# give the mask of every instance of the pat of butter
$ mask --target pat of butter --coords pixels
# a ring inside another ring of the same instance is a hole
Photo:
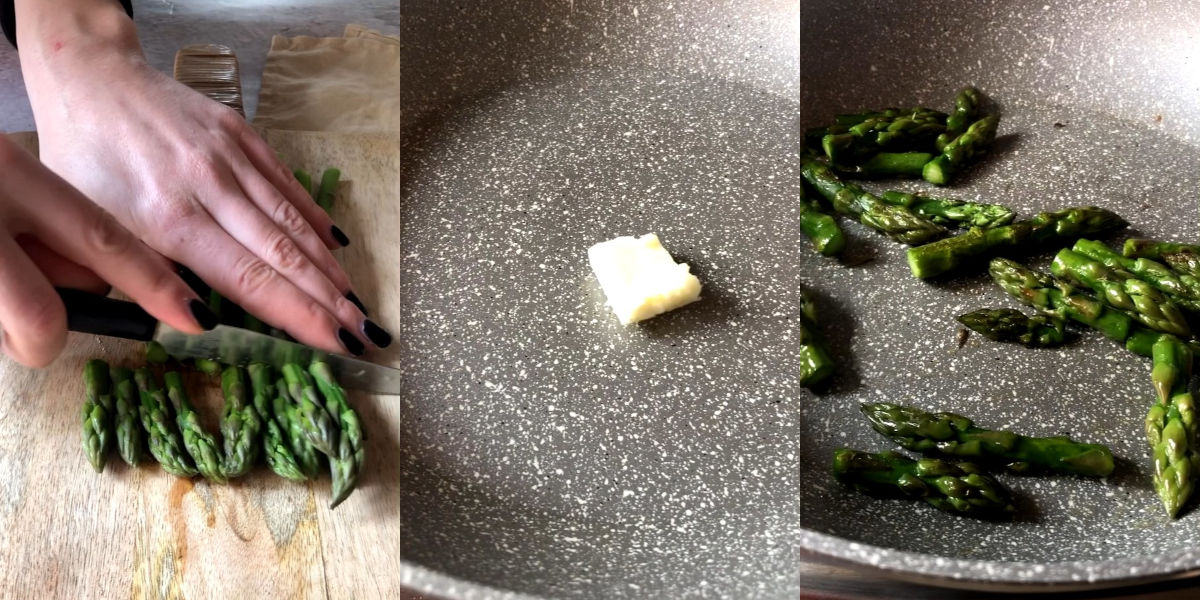
[[[655,234],[647,234],[640,237],[624,236],[594,245],[588,249],[589,262],[610,306],[622,324],[636,323],[698,300],[702,286],[686,263],[676,263]]]

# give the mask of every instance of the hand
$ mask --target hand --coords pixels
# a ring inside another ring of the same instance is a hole
[[[110,281],[155,317],[181,331],[196,334],[215,325],[215,317],[193,291],[176,275],[168,261],[139,241],[108,214],[1,134],[0,139],[0,200],[0,346],[3,352],[27,367],[47,366],[61,352],[67,337],[65,308],[54,288],[60,286],[107,294]]]
[[[383,347],[391,336],[369,320],[358,306],[349,279],[329,251],[349,242],[271,150],[238,114],[152,69],[143,56],[131,22],[115,1],[67,0],[50,4],[34,0],[17,3],[17,32],[23,71],[39,131],[41,161],[106,209],[149,246],[190,269],[220,293],[303,343],[334,352],[363,353],[365,339]]]

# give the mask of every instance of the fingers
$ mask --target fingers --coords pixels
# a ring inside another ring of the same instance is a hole
[[[242,125],[239,131],[239,145],[256,170],[285,198],[294,206],[307,221],[326,247],[330,249],[344,247],[350,243],[341,230],[337,228],[332,219],[316,203],[310,194],[295,178],[292,171],[280,161],[267,143],[248,125]],[[239,181],[243,178],[239,173]]]
[[[82,290],[99,295],[107,295],[111,290],[111,285],[88,268],[67,259],[36,239],[28,236],[21,236],[16,239],[18,245],[53,286]]]
[[[0,325],[3,329],[0,345],[4,352],[23,365],[36,368],[48,365],[63,350],[67,336],[65,307],[51,284],[13,239],[6,235],[0,235],[0,300]]]
[[[168,261],[142,243],[105,211],[88,200],[63,180],[38,167],[17,170],[6,177],[22,190],[37,190],[38,202],[27,202],[11,207],[7,225],[12,235],[29,234],[69,261],[87,268],[125,293],[156,318],[183,332],[196,334],[215,325],[215,319],[195,294],[172,270]]]
[[[196,274],[220,293],[270,324],[283,329],[302,343],[336,353],[362,354],[364,346],[324,305],[299,289],[270,265],[245,248],[212,219],[197,219],[187,226],[196,239],[204,242],[178,245],[175,250],[180,254],[173,259],[192,266]]]
[[[342,296],[353,291],[349,278],[307,220],[296,206],[290,202],[258,171],[248,163],[234,160],[233,165],[233,174],[237,184],[258,209],[261,214],[266,216],[275,227],[287,235]]]
[[[271,268],[300,292],[323,307],[345,329],[361,340],[366,326],[365,315],[347,298],[345,288],[336,287],[304,252],[291,235],[266,216],[252,203],[245,199],[246,192],[234,181],[216,183],[225,188],[208,199],[213,220],[246,250]],[[249,309],[242,301],[254,292],[238,287],[239,295],[230,298]],[[301,219],[285,219],[291,229],[307,227]],[[295,209],[280,199],[278,205],[290,212]],[[328,250],[320,249],[327,256]]]

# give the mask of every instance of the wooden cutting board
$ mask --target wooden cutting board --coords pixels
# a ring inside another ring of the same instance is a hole
[[[329,474],[308,485],[286,481],[261,466],[248,476],[225,485],[171,477],[153,463],[130,469],[114,453],[101,475],[94,472],[82,453],[79,410],[84,393],[81,368],[86,360],[96,357],[130,367],[143,365],[142,344],[72,333],[65,351],[48,369],[31,370],[0,357],[0,581],[4,590],[24,592],[22,597],[101,598],[390,598],[399,597],[399,473],[389,459],[398,452],[400,399],[350,392],[350,403],[358,410],[367,433],[366,466],[357,490],[337,510],[329,510]],[[303,132],[265,131],[264,136],[288,165],[318,174],[328,165],[341,168],[344,180],[334,207],[334,219],[352,240],[351,246],[335,252],[375,319],[386,327],[400,322],[400,306],[389,298],[388,290],[397,289],[399,246],[399,147],[395,138]],[[189,389],[213,432],[220,406],[218,382],[197,374],[188,378]],[[365,357],[380,364],[398,365],[399,343]],[[12,134],[12,138],[36,153],[36,137],[30,134]]]

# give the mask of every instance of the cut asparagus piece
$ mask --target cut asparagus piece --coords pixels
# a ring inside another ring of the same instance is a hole
[[[273,472],[289,480],[302,482],[308,480],[307,476],[302,472],[293,454],[291,447],[275,413],[273,398],[277,388],[272,384],[272,374],[270,366],[260,363],[251,363],[248,368],[253,397],[252,403],[262,425],[262,448],[266,463]]]
[[[880,152],[858,164],[850,166],[836,165],[835,169],[837,173],[848,177],[867,178],[918,178],[922,177],[924,165],[933,158],[933,154],[925,152]]]
[[[1066,340],[1065,321],[1060,318],[1041,315],[1030,317],[1015,309],[999,308],[995,309],[982,309],[959,316],[957,320],[970,329],[994,341],[1023,344],[1028,347],[1054,347],[1062,345]]]
[[[1065,437],[1030,437],[1007,431],[989,430],[978,427],[968,418],[949,412],[931,413],[912,407],[886,403],[870,403],[860,407],[874,429],[903,448],[924,454],[938,455],[983,462],[1002,463],[1015,472],[1040,471],[1105,478],[1112,473],[1114,466],[1111,451],[1105,445],[1077,442]]]
[[[146,431],[150,453],[166,472],[178,477],[189,478],[194,476],[198,473],[184,447],[183,441],[173,421],[169,404],[166,395],[158,386],[151,372],[144,367],[134,371],[134,379],[138,386],[140,399],[139,416]]]
[[[838,212],[856,217],[865,225],[890,236],[900,242],[912,245],[924,244],[945,234],[945,228],[919,216],[902,207],[889,205],[856,185],[841,181],[826,165],[810,160],[802,165],[802,174],[805,180],[828,201]]]
[[[365,436],[357,413],[349,406],[344,391],[336,381],[327,362],[317,360],[310,365],[309,371],[325,400],[328,411],[337,418],[340,431],[339,442],[334,454],[328,455],[332,479],[330,509],[334,508],[349,496],[355,487],[363,466],[365,454]]]
[[[222,469],[219,447],[214,437],[202,428],[198,415],[188,399],[181,375],[178,371],[171,371],[164,374],[164,381],[168,398],[171,402],[176,413],[176,423],[182,436],[184,446],[202,476],[216,483],[226,483],[227,479]]]
[[[317,479],[321,467],[320,456],[317,450],[306,438],[301,425],[302,418],[288,390],[288,385],[284,379],[277,379],[276,384],[276,393],[273,405],[275,416],[282,432],[286,438],[300,472],[308,479]]]
[[[820,384],[829,378],[835,370],[836,365],[819,330],[815,305],[811,297],[806,293],[802,293],[800,303],[800,322],[797,355],[799,359],[799,381],[802,386],[810,387]]]
[[[1147,258],[1130,258],[1117,253],[1102,242],[1080,239],[1075,243],[1073,250],[1100,262],[1113,269],[1120,269],[1131,273],[1169,296],[1174,303],[1181,307],[1194,312],[1200,312],[1200,279],[1185,274],[1179,273],[1160,263]]]
[[[1079,237],[1101,233],[1124,227],[1128,223],[1113,212],[1097,207],[1076,207],[1054,212],[1042,212],[1028,220],[1018,221],[1008,225],[988,229],[974,228],[959,235],[907,250],[907,259],[913,275],[919,278],[931,278],[970,265],[976,261],[1018,248],[1027,248],[1052,242],[1069,242]]]
[[[845,234],[834,218],[821,210],[818,203],[805,197],[804,184],[799,187],[801,196],[798,205],[800,210],[799,223],[800,229],[810,240],[817,251],[823,255],[830,256],[839,254],[845,248]]]
[[[1158,398],[1148,411],[1145,421],[1147,437],[1152,449],[1154,469],[1153,483],[1169,516],[1174,519],[1194,492],[1196,476],[1200,475],[1200,455],[1197,451],[1197,429],[1195,403],[1189,388],[1193,358],[1191,349],[1174,336],[1164,333],[1152,348],[1152,375]]]
[[[977,118],[983,95],[974,87],[966,87],[957,94],[955,100],[955,107],[952,113],[946,118],[946,132],[938,136],[934,143],[939,153],[952,141],[964,132],[971,123]]]
[[[338,432],[336,423],[324,406],[310,377],[298,364],[287,364],[282,367],[282,372],[287,383],[289,394],[298,409],[300,430],[309,443],[326,455],[334,455],[338,446]]]
[[[106,456],[112,444],[113,432],[113,412],[115,408],[115,402],[112,396],[112,384],[108,365],[104,360],[94,359],[86,362],[84,367],[85,399],[81,409],[82,425],[82,446],[86,457],[97,473],[102,472],[105,464]]]
[[[314,198],[317,204],[327,213],[331,213],[334,199],[341,173],[339,169],[335,168],[328,168],[322,174],[319,187]]]
[[[1127,239],[1123,248],[1123,254],[1128,257],[1137,258],[1146,258],[1163,262],[1178,273],[1188,275],[1195,278],[1200,278],[1200,245],[1164,242],[1142,239]]]
[[[893,191],[886,191],[879,197],[889,204],[906,207],[915,214],[941,225],[963,227],[993,228],[1010,224],[1015,217],[1015,213],[1007,207],[1001,205],[971,202],[941,197],[935,197],[922,194]]]
[[[1150,328],[1183,337],[1191,337],[1191,331],[1186,319],[1178,306],[1163,294],[1147,283],[1127,272],[1108,268],[1102,263],[1077,252],[1064,248],[1055,256],[1050,271],[1059,278],[1086,286],[1108,305],[1124,312]]]
[[[1000,516],[1015,512],[1008,490],[997,481],[984,473],[978,466],[968,462],[954,462],[932,458],[913,460],[894,452],[874,454],[843,448],[837,450],[834,456],[833,473],[838,480],[864,492],[923,500],[938,509],[966,516],[989,517]]]
[[[115,367],[110,370],[111,379],[113,383],[115,408],[115,429],[118,453],[129,466],[136,466],[144,460],[146,451],[145,431],[140,421],[139,410],[140,401],[136,385],[131,370],[121,367]]]
[[[942,149],[942,153],[926,163],[923,169],[923,176],[925,180],[936,185],[948,185],[962,168],[985,153],[995,138],[999,121],[999,115],[988,115],[971,124],[964,133],[947,143]]]
[[[235,366],[229,366],[221,373],[221,382],[224,404],[220,426],[223,446],[222,471],[227,478],[241,477],[249,471],[257,459],[261,445],[260,436],[262,424],[256,411],[248,396],[245,380],[245,369]]]

